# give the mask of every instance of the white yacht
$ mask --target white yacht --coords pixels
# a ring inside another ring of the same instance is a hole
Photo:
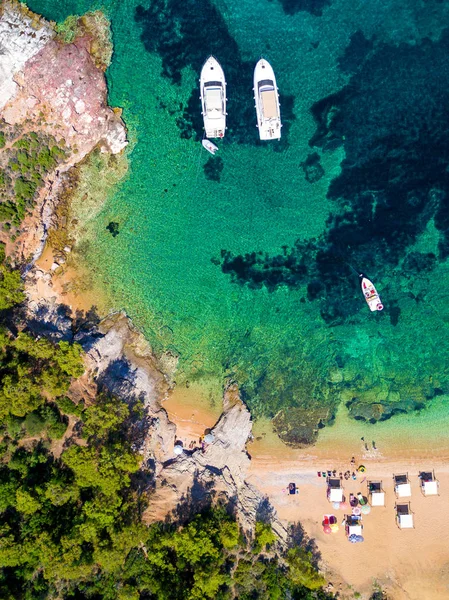
[[[226,83],[223,69],[214,57],[210,56],[206,61],[202,68],[200,80],[200,84],[202,108],[202,113],[204,122],[205,136],[208,138],[223,138],[225,134],[226,124]]]
[[[255,67],[254,74],[254,95],[256,107],[257,119],[257,124],[261,140],[281,139],[281,127],[280,108],[278,91],[274,72],[270,64],[264,59],[260,59]]]

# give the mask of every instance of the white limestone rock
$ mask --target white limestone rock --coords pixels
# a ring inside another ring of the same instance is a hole
[[[28,60],[37,54],[55,34],[48,23],[41,19],[40,23],[41,27],[36,30],[32,25],[32,20],[12,6],[8,1],[3,4],[3,12],[0,17],[0,110],[14,96],[18,88],[15,78],[20,72]]]

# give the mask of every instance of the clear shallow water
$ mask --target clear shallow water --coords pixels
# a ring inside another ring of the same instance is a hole
[[[133,138],[129,175],[87,227],[86,257],[99,284],[108,288],[116,306],[125,308],[159,351],[171,350],[180,356],[180,380],[232,374],[242,384],[251,408],[270,415],[289,405],[291,421],[304,419],[301,407],[316,411],[313,422],[326,421],[340,401],[351,402],[353,414],[369,418],[388,413],[390,405],[408,409],[447,389],[448,325],[449,312],[439,282],[447,280],[444,215],[447,160],[442,131],[446,131],[443,83],[449,71],[443,57],[447,54],[440,27],[447,9],[440,2],[356,2],[262,1],[170,2],[34,0],[28,3],[32,9],[53,20],[103,7],[112,23],[115,57],[107,74],[111,104],[125,108],[123,115]],[[201,130],[197,84],[201,63],[212,52],[221,61],[228,79],[229,129],[216,161],[211,159],[196,139]],[[281,144],[257,144],[251,86],[252,67],[262,53],[273,63],[280,88],[284,129]],[[387,308],[382,314],[370,314],[358,289],[358,281],[348,264],[365,271],[376,283]],[[316,151],[322,169],[310,169],[307,177],[301,165]],[[442,84],[421,95],[429,69]],[[120,234],[114,239],[105,229],[110,220],[120,223]],[[290,265],[303,260],[306,273],[298,276]],[[314,242],[311,249],[293,246],[298,239]],[[283,422],[284,436],[302,437]],[[425,161],[431,165],[420,177],[412,177]],[[206,163],[219,181],[205,177]],[[228,253],[224,264],[221,251]]]

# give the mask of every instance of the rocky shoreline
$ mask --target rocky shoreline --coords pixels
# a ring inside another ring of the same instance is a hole
[[[212,430],[214,440],[205,448],[185,451],[177,459],[173,453],[177,428],[161,405],[173,386],[177,358],[168,354],[157,359],[142,334],[137,331],[125,313],[119,312],[100,318],[95,312],[75,314],[54,287],[55,272],[70,258],[71,245],[56,253],[48,271],[35,264],[44,250],[50,229],[57,227],[55,211],[71,170],[93,151],[122,153],[127,143],[125,128],[118,111],[108,108],[106,82],[101,68],[89,52],[96,42],[86,34],[65,44],[57,37],[54,25],[25,9],[17,2],[7,0],[0,15],[0,32],[6,32],[7,50],[0,71],[0,116],[8,126],[49,131],[57,139],[64,139],[69,149],[67,160],[47,177],[38,195],[32,215],[26,217],[16,240],[12,244],[8,236],[2,235],[14,264],[22,266],[27,298],[26,319],[29,330],[55,340],[67,340],[79,343],[84,348],[86,372],[71,385],[70,396],[75,401],[93,399],[98,391],[105,390],[129,402],[143,401],[146,415],[136,427],[134,445],[144,455],[143,469],[149,475],[150,487],[155,488],[145,517],[148,523],[174,512],[190,496],[198,505],[220,495],[231,502],[244,531],[251,535],[257,518],[265,511],[280,539],[285,542],[287,533],[262,494],[245,480],[250,459],[246,451],[246,443],[251,436],[252,424],[250,413],[240,398],[237,386],[231,382],[224,393],[222,415]]]

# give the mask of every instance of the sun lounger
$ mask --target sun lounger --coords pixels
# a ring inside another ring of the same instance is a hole
[[[414,528],[414,523],[413,514],[410,507],[410,503],[404,503],[402,504],[396,504],[396,518],[397,524],[400,529],[409,529]]]
[[[346,515],[345,518],[346,523],[345,525],[345,529],[347,537],[354,536],[362,536],[363,528],[361,516],[350,515]]]
[[[408,474],[403,474],[399,475],[394,475],[393,477],[395,485],[395,490],[397,498],[410,497],[411,495],[411,488],[410,483],[408,478]]]
[[[368,489],[370,498],[370,502],[371,506],[385,506],[385,493],[382,487],[382,481],[368,481]]]
[[[328,489],[327,494],[330,502],[343,502],[343,490],[341,480],[337,478],[328,478],[327,482],[328,484]]]
[[[421,481],[421,490],[424,496],[439,495],[439,483],[435,476],[435,474],[432,470],[431,472],[427,471],[428,472],[420,472],[419,477]]]

